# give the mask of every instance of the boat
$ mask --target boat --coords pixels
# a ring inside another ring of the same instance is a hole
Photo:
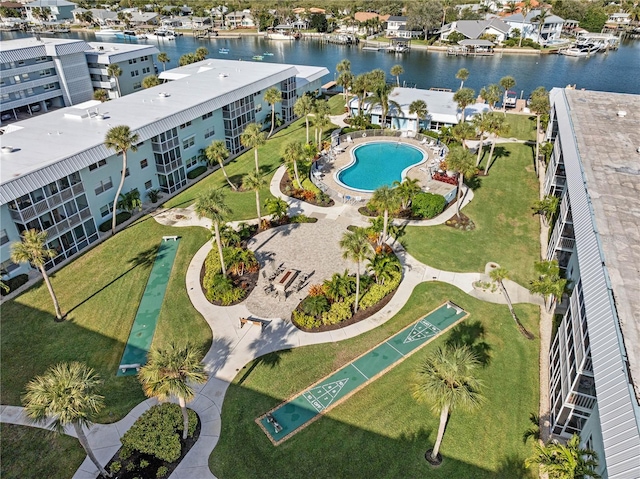
[[[296,39],[292,32],[293,27],[286,25],[280,25],[272,29],[267,30],[266,38],[272,40],[283,40],[287,41]]]
[[[505,108],[515,108],[517,99],[517,92],[510,90],[508,91],[507,91],[505,95],[504,104]]]
[[[175,40],[176,36],[171,33],[171,31],[164,29],[156,29],[153,34],[149,34],[148,33],[147,38],[160,40],[161,39],[171,40]]]
[[[587,52],[579,48],[575,47],[571,47],[571,48],[564,49],[559,52],[560,54],[573,57],[584,57],[589,56]]]
[[[251,58],[254,60],[260,61],[263,60],[263,56],[261,55],[255,55]]]
[[[220,54],[227,54],[229,53],[229,49],[227,48],[220,48],[219,51]]]
[[[124,34],[123,31],[116,29],[108,27],[101,27],[99,31],[95,31],[95,36],[98,37],[107,37],[124,38]]]
[[[134,39],[145,39],[148,37],[144,34],[139,34],[132,30],[124,30],[123,32],[125,39],[133,40]]]
[[[273,56],[274,54],[269,52],[265,52],[261,55],[266,56]]]

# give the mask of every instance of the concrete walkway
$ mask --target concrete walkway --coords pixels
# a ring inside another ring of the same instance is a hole
[[[208,466],[208,459],[218,441],[221,428],[220,413],[227,388],[241,369],[253,359],[274,351],[315,344],[345,340],[371,330],[389,320],[405,305],[417,285],[426,281],[440,281],[454,285],[466,293],[484,301],[502,304],[507,303],[501,294],[478,291],[472,286],[475,281],[490,281],[485,273],[459,273],[440,270],[421,263],[409,254],[396,241],[390,244],[400,260],[403,268],[403,279],[397,292],[384,308],[367,319],[339,330],[317,333],[305,333],[293,326],[287,316],[256,315],[247,306],[253,304],[253,296],[261,293],[255,289],[244,303],[227,307],[213,305],[206,299],[200,285],[200,271],[212,244],[209,240],[192,258],[186,274],[186,287],[191,302],[211,327],[213,338],[212,346],[203,360],[210,379],[204,384],[196,387],[196,397],[188,406],[197,412],[202,422],[201,437],[170,477],[174,479],[196,479],[214,478]],[[307,227],[309,234],[321,228],[343,231],[347,225],[367,225],[368,221],[358,213],[356,207],[342,204],[327,208],[310,205],[283,195],[278,188],[284,171],[282,167],[274,176],[270,186],[271,193],[290,203],[290,214],[302,214],[319,219],[316,224],[300,224],[295,227],[304,233]],[[105,465],[120,446],[119,439],[140,415],[157,402],[147,400],[136,406],[122,421],[107,425],[93,425],[88,434],[89,441],[99,460]],[[154,216],[158,222],[179,227],[196,225],[210,228],[210,220],[198,219],[190,206],[184,209],[161,212]],[[526,288],[507,280],[505,285],[514,303],[522,302],[542,304],[542,299],[531,295]],[[0,422],[35,426],[23,414],[20,407],[0,406]],[[272,258],[276,264],[283,261],[294,265],[302,260],[295,250],[279,247]],[[94,479],[99,472],[87,457],[76,473],[73,479]],[[249,323],[240,329],[239,318],[251,316],[267,323],[265,329]],[[309,249],[304,253],[323,258],[322,248]],[[265,244],[262,235],[274,235],[268,230],[255,238],[255,244]],[[463,201],[464,206],[473,198],[469,190]],[[419,222],[423,226],[444,222],[446,219],[435,223]],[[286,246],[287,237],[277,238]],[[295,257],[283,257],[292,252]]]

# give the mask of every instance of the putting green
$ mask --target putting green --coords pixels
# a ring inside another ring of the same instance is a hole
[[[163,241],[159,247],[146,287],[140,302],[124,352],[118,369],[117,376],[123,376],[136,374],[138,368],[146,363],[146,357],[152,341],[171,271],[176,255],[179,243],[178,239]]]
[[[467,312],[452,303],[447,302],[430,313],[424,318],[409,326],[309,388],[256,419],[257,423],[267,435],[274,445],[278,445],[299,431],[373,380],[382,375],[426,344],[433,338],[467,316]]]

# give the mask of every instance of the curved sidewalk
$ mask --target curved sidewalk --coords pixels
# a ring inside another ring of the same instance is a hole
[[[268,353],[284,349],[347,339],[371,330],[393,317],[406,303],[417,285],[426,281],[439,281],[452,284],[468,294],[483,300],[502,304],[506,301],[500,294],[480,293],[473,288],[473,282],[480,280],[486,281],[488,277],[482,273],[458,273],[439,270],[423,264],[410,255],[396,242],[391,244],[403,267],[403,279],[397,292],[384,308],[367,319],[339,330],[319,333],[306,333],[295,328],[287,318],[260,318],[269,324],[264,329],[250,323],[240,329],[239,318],[253,316],[243,303],[228,307],[212,305],[205,297],[200,285],[200,270],[212,245],[209,240],[192,258],[186,274],[186,288],[191,301],[212,329],[213,342],[203,361],[210,378],[205,384],[197,387],[195,399],[188,405],[200,415],[202,426],[200,438],[170,477],[174,479],[193,478],[215,478],[208,466],[209,457],[218,442],[221,428],[220,413],[227,388],[238,373],[249,361]],[[282,167],[276,172],[270,185],[271,193],[287,201],[293,214],[301,213],[318,218],[319,222],[327,221],[328,227],[335,226],[335,220],[340,219],[342,223],[365,225],[369,222],[357,212],[357,208],[347,205],[338,205],[327,208],[314,206],[283,195],[278,188],[284,171]],[[155,400],[146,400],[130,411],[125,418],[114,424],[93,426],[87,435],[101,463],[106,464],[120,446],[119,438],[141,414],[154,404]],[[176,226],[201,226],[210,228],[210,221],[198,219],[191,208],[178,211],[168,210],[154,216],[160,223]],[[0,421],[35,426],[23,415],[20,407],[0,406]],[[505,284],[514,302],[530,302],[541,305],[541,299],[533,296],[521,286],[507,280]],[[74,479],[96,478],[98,471],[87,457],[76,473]],[[472,199],[472,191],[463,200],[465,205]],[[427,222],[419,222],[426,227]]]

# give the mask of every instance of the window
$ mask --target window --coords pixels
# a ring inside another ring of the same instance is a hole
[[[127,62],[130,64],[134,64],[137,63],[137,59],[131,59]]]
[[[1,231],[0,229],[0,245],[3,245],[9,242],[9,239],[7,234],[6,229],[2,229]]]
[[[142,72],[144,73],[142,74],[150,73],[150,67],[143,67]]]
[[[125,171],[125,177],[128,177],[130,175],[130,171],[128,167],[127,167]],[[122,175],[122,169],[120,172],[120,175]]]
[[[139,76],[139,70],[132,70],[131,73],[131,77],[135,77]]]
[[[209,127],[211,128],[206,129],[204,133],[204,138],[206,139],[215,135],[215,131],[214,127]]]
[[[150,180],[146,182],[145,183],[144,188],[148,190],[152,188],[152,181]]]
[[[188,169],[196,165],[198,162],[197,156],[192,156],[191,158],[187,159],[186,164],[186,168]]]
[[[184,150],[186,150],[194,146],[195,142],[195,135],[189,137],[184,139],[182,143],[183,149]]]
[[[10,273],[19,267],[19,265],[15,263],[14,263],[9,259],[0,264],[0,273],[1,275],[5,275]]]
[[[148,167],[148,160],[146,159],[144,159],[140,161],[140,168],[143,169],[147,167]]]
[[[103,218],[107,216],[111,213],[112,208],[112,204],[110,203],[100,208],[100,213]]]
[[[139,89],[142,87],[141,82],[136,82],[133,84],[133,88],[134,90]]]
[[[95,194],[98,195],[112,188],[113,184],[112,183],[111,177],[99,182],[96,186],[95,189]]]
[[[257,104],[255,108],[255,111],[256,113],[261,111],[262,109],[262,104]]]
[[[89,169],[90,171],[94,171],[94,170],[104,166],[106,165],[106,160],[103,159],[96,163],[89,165]]]
[[[39,71],[39,77],[50,76],[51,74],[51,70],[50,69],[46,69]]]
[[[180,125],[180,129],[183,129],[189,126],[191,126],[192,122],[190,121],[189,121],[185,123]]]
[[[214,112],[209,112],[203,115],[202,116],[202,120],[208,119],[208,118],[212,117],[213,113]]]
[[[47,61],[47,57],[45,56],[39,56],[41,57],[36,57],[35,61],[39,63],[40,62],[42,62]]]

